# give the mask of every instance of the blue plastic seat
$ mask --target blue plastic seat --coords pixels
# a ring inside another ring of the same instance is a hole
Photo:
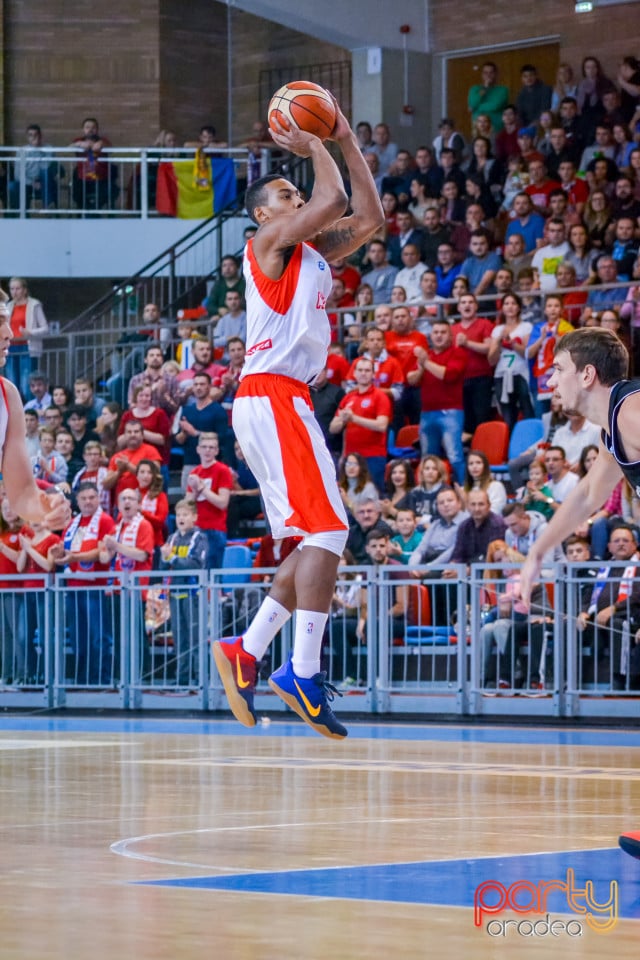
[[[530,418],[517,421],[512,432],[509,444],[507,459],[509,461],[520,455],[532,446],[543,440],[544,436],[544,425],[542,419]],[[508,462],[491,466],[492,473],[499,474],[504,474],[508,472]]]

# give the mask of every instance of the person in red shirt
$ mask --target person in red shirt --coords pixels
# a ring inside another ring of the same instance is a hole
[[[463,401],[463,391],[468,358],[464,349],[454,344],[452,328],[447,320],[439,319],[433,322],[431,336],[433,346],[425,350],[420,347],[416,349],[417,368],[409,374],[409,383],[420,385],[422,411],[420,423],[420,436],[422,456],[433,454],[437,456],[444,454],[458,483],[464,482],[465,465],[462,436],[464,418]]]
[[[525,188],[524,192],[528,194],[536,211],[546,217],[550,214],[549,203],[549,196],[553,190],[560,188],[560,183],[548,177],[546,165],[542,159],[531,159],[528,167],[529,179],[529,183]]]
[[[589,188],[587,183],[583,180],[576,178],[576,167],[572,160],[565,159],[560,162],[558,169],[558,173],[561,187],[567,196],[568,210],[576,213],[581,216],[585,207],[586,203],[589,198]]]
[[[137,482],[141,497],[140,511],[145,519],[152,525],[154,532],[154,568],[158,568],[160,559],[160,548],[167,538],[167,519],[169,511],[169,505],[167,496],[163,489],[163,478],[158,464],[151,460],[143,459],[138,465],[136,473]]]
[[[372,479],[379,491],[384,488],[384,473],[387,455],[387,430],[392,412],[392,404],[390,398],[380,389],[373,386],[374,368],[373,361],[362,356],[356,363],[354,374],[356,382],[356,388],[345,396],[340,403],[337,411],[329,426],[330,433],[335,434],[344,431],[343,456],[347,456],[351,453],[360,453],[366,459]]]
[[[349,363],[345,356],[344,347],[338,343],[333,343],[329,345],[326,368],[326,375],[328,381],[338,387],[341,387],[349,374]]]
[[[348,263],[345,258],[341,258],[332,261],[328,261],[333,279],[339,278],[343,281],[346,294],[350,295],[352,302],[356,292],[361,282],[361,274],[356,268]]]
[[[44,522],[35,521],[19,533],[20,552],[16,564],[18,572],[26,575],[22,585],[23,591],[19,598],[19,613],[16,652],[16,678],[26,684],[40,684],[44,683],[45,597],[46,580],[44,576],[36,577],[36,573],[52,573],[55,567],[54,552],[56,545],[60,543],[60,537],[53,533]],[[38,655],[35,640],[37,632],[40,640],[39,649],[43,652]]]
[[[106,620],[106,608],[104,602],[104,589],[106,581],[87,577],[92,572],[105,572],[109,566],[99,562],[100,542],[115,530],[115,524],[108,512],[101,507],[98,486],[92,481],[83,481],[76,487],[76,499],[79,511],[64,531],[62,541],[53,551],[56,564],[63,564],[69,577],[66,581],[65,602],[66,624],[69,630],[71,643],[76,653],[74,682],[80,685],[105,685],[111,682],[111,659],[110,628]]]
[[[190,473],[187,480],[186,498],[197,502],[197,526],[207,537],[209,548],[207,563],[207,569],[220,569],[222,565],[227,538],[227,512],[231,491],[234,486],[234,477],[229,467],[217,460],[219,449],[219,441],[216,433],[201,433],[197,450],[201,464]]]
[[[22,582],[5,580],[4,576],[14,576],[18,574],[17,562],[20,551],[19,535],[24,530],[24,522],[11,507],[5,495],[0,504],[0,655],[0,686],[12,683],[14,678],[19,679],[16,669],[15,657],[16,651],[15,645],[18,632],[18,617],[19,597],[15,592],[22,589]]]
[[[170,448],[169,440],[171,428],[169,417],[163,409],[153,405],[153,396],[151,387],[147,384],[140,384],[133,390],[133,400],[131,406],[123,413],[120,424],[117,444],[120,450],[125,446],[124,431],[128,422],[135,420],[141,424],[143,429],[143,442],[156,448],[160,456],[161,462],[167,469],[167,479]]]
[[[391,329],[386,332],[385,339],[386,348],[390,356],[396,359],[402,369],[404,377],[404,386],[399,402],[395,405],[394,418],[394,427],[398,430],[405,422],[417,424],[420,417],[420,400],[419,391],[410,385],[407,375],[417,367],[415,352],[416,346],[427,350],[428,344],[426,336],[414,328],[414,319],[409,308],[405,306],[397,306],[392,310]]]
[[[493,368],[488,360],[493,324],[490,320],[478,316],[478,303],[474,294],[466,293],[458,300],[458,309],[460,320],[452,326],[453,341],[456,347],[463,349],[467,357],[464,386],[464,432],[471,436],[479,424],[492,419]]]
[[[364,339],[364,350],[362,356],[372,360],[374,369],[373,385],[381,390],[394,402],[398,402],[401,397],[405,381],[404,373],[398,361],[395,357],[390,356],[385,346],[385,337],[383,332],[375,327],[371,327],[367,332]],[[356,386],[355,375],[355,368],[359,360],[357,359],[352,363],[347,376],[347,388],[352,389]]]
[[[136,471],[138,465],[142,459],[148,459],[160,463],[161,456],[157,448],[151,444],[143,442],[143,425],[135,420],[129,420],[125,427],[123,435],[124,446],[112,456],[109,462],[107,473],[103,480],[104,489],[114,491],[113,495],[117,503],[122,491],[126,489],[137,489]]]

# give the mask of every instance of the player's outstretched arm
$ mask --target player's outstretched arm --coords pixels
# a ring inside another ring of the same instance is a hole
[[[292,124],[288,131],[282,126],[277,132],[272,129],[272,136],[275,143],[298,156],[309,157],[313,163],[314,181],[312,195],[307,203],[289,203],[290,208],[285,216],[277,216],[264,223],[260,223],[260,228],[254,240],[254,250],[262,266],[264,255],[268,256],[270,251],[282,251],[302,241],[312,240],[336,221],[345,211],[348,200],[338,167],[320,139],[316,136],[301,130]],[[291,198],[286,195],[288,189],[291,194],[291,186],[283,177],[283,185],[279,192],[279,198],[285,205]],[[293,187],[294,200],[299,196]]]
[[[546,553],[569,537],[581,523],[585,521],[605,503],[621,476],[620,467],[601,443],[598,456],[591,470],[574,488],[557,510],[546,528],[530,549],[522,568],[520,584],[520,594],[524,603],[529,603],[532,587],[539,575],[543,559]]]
[[[2,458],[2,473],[5,492],[13,510],[27,522],[45,522],[53,529],[60,529],[70,521],[70,509],[66,500],[61,494],[45,494],[36,485],[27,453],[25,442],[26,429],[22,404],[17,390],[11,382],[5,380],[4,384],[8,403],[8,422]]]
[[[351,214],[339,220],[316,239],[316,244],[325,257],[330,260],[342,258],[354,252],[384,224],[384,211],[371,172],[364,159],[355,136],[336,101],[337,121],[330,138],[340,146],[348,168],[351,185]]]

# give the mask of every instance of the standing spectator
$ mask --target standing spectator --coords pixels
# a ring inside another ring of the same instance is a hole
[[[47,427],[40,427],[39,433],[40,448],[38,454],[31,460],[34,477],[52,484],[64,483],[67,479],[68,467],[62,455],[55,450],[55,432]]]
[[[194,376],[200,372],[207,372],[211,378],[210,395],[212,399],[220,400],[224,392],[221,383],[221,378],[225,370],[224,366],[213,362],[213,347],[206,337],[199,336],[193,339],[192,352],[192,362],[190,368],[184,370],[177,375],[178,391],[178,399],[183,404],[191,398]]]
[[[514,198],[513,207],[514,216],[510,221],[505,234],[506,241],[515,232],[523,237],[525,252],[529,253],[535,250],[539,241],[543,240],[544,232],[544,217],[538,213],[534,211],[532,199],[528,192],[531,188],[527,187],[526,191],[519,192]]]
[[[104,454],[107,460],[116,452],[117,446],[117,441],[122,413],[122,407],[116,402],[112,401],[108,401],[101,412],[96,423],[95,429],[104,450]]]
[[[236,440],[234,448],[235,457],[234,482],[230,492],[230,496],[227,513],[227,533],[230,541],[241,536],[240,523],[246,520],[251,521],[256,519],[263,510],[258,481],[249,468],[239,443]]]
[[[411,212],[407,208],[397,211],[396,218],[397,233],[388,239],[388,258],[391,265],[398,268],[402,274],[402,267],[413,266],[419,262],[423,236],[422,231],[418,228]],[[414,245],[417,249],[417,257],[414,264],[407,264],[402,255],[407,245]],[[397,275],[393,284],[406,286],[402,280],[398,280]]]
[[[74,382],[73,386],[74,398],[74,404],[85,408],[87,415],[87,424],[90,429],[94,429],[98,419],[106,403],[103,399],[95,397],[93,383],[85,377],[77,377]]]
[[[460,272],[461,265],[456,263],[453,245],[446,240],[438,245],[437,254],[437,264],[435,267],[435,273],[437,282],[436,291],[437,295],[443,298],[447,299],[451,298],[453,285]]]
[[[83,468],[83,463],[82,458],[74,456],[74,442],[72,434],[66,428],[62,428],[56,432],[55,439],[55,450],[63,458],[67,465],[67,476],[65,482],[65,492],[70,492],[70,486],[79,470]]]
[[[464,432],[472,436],[478,424],[492,420],[492,409],[491,402],[493,379],[493,368],[489,359],[493,326],[489,319],[478,317],[478,303],[476,298],[471,292],[460,297],[458,304],[460,319],[452,327],[453,342],[467,356],[464,385]]]
[[[384,487],[384,474],[387,452],[387,431],[392,412],[392,405],[388,396],[381,390],[373,386],[374,367],[371,359],[361,358],[356,362],[355,372],[356,388],[344,397],[329,427],[330,432],[334,434],[344,432],[343,455],[347,456],[353,452],[360,452],[366,459],[372,479],[379,490]]]
[[[221,261],[220,268],[220,275],[203,303],[209,317],[215,320],[223,316],[229,309],[226,304],[226,296],[229,291],[234,291],[240,294],[241,299],[244,300],[245,288],[245,281],[241,272],[239,259],[231,255],[224,255]]]
[[[490,363],[495,363],[494,379],[496,398],[500,412],[511,433],[520,414],[525,419],[535,416],[529,386],[529,365],[527,359],[527,347],[533,326],[521,318],[522,302],[517,294],[509,293],[503,298],[501,314],[497,326],[492,329],[490,350],[488,358]]]
[[[78,160],[73,176],[72,193],[74,203],[78,209],[99,211],[105,207],[113,209],[119,193],[116,176],[117,168],[111,167],[109,161],[101,158],[102,151],[113,146],[107,137],[100,135],[98,121],[94,118],[86,118],[82,124],[82,135],[71,142],[70,146],[78,149],[82,154],[82,158]]]
[[[451,118],[445,117],[440,121],[439,128],[439,132],[433,142],[433,149],[436,157],[439,161],[443,149],[447,148],[453,151],[458,162],[462,160],[465,149],[465,142],[463,137],[455,128],[455,121]]]
[[[396,159],[398,152],[398,146],[390,138],[390,131],[387,123],[379,123],[374,126],[373,133],[373,146],[369,149],[378,157],[379,163],[380,173],[384,175],[388,174],[390,168]]]
[[[10,685],[14,680],[22,680],[24,676],[24,665],[19,669],[16,660],[16,648],[19,631],[19,613],[21,609],[21,601],[17,592],[22,586],[20,582],[4,580],[5,576],[18,575],[17,562],[20,551],[19,534],[26,529],[23,521],[11,507],[7,496],[0,496],[0,578],[0,643],[0,685]]]
[[[40,301],[30,296],[26,280],[18,277],[12,277],[9,282],[10,299],[6,306],[9,315],[8,319],[13,335],[11,350],[6,363],[7,375],[19,389],[23,399],[27,396],[30,375],[35,369],[38,360],[43,354],[43,338],[47,335],[49,327]]]
[[[104,488],[103,483],[108,471],[106,466],[102,465],[102,448],[99,442],[90,441],[84,447],[83,456],[84,466],[75,474],[72,484],[72,494],[76,499],[80,484],[84,482],[91,483],[97,488],[100,505],[106,512],[110,514],[111,500],[110,492]]]
[[[585,284],[590,277],[595,260],[597,256],[596,251],[592,248],[586,227],[581,222],[570,226],[568,237],[569,252],[565,255],[564,262],[570,264],[574,270],[576,283],[571,286]]]
[[[197,449],[201,464],[194,468],[187,478],[186,498],[190,500],[195,500],[197,509],[197,525],[207,538],[208,545],[207,569],[219,569],[222,565],[227,538],[227,512],[231,491],[234,485],[233,477],[229,467],[218,461],[219,441],[216,433],[201,433]]]
[[[490,60],[481,65],[481,83],[471,86],[468,93],[468,108],[471,115],[472,121],[476,121],[479,114],[487,114],[490,118],[494,131],[500,131],[502,127],[503,113],[508,107],[509,101],[509,92],[508,87],[497,83],[498,75],[497,65]]]
[[[69,577],[65,581],[65,601],[66,623],[69,629],[71,642],[76,654],[75,682],[79,685],[107,685],[113,681],[110,660],[109,628],[105,619],[104,589],[105,581],[87,579],[86,575],[76,580],[72,574],[104,571],[108,567],[99,561],[100,544],[106,536],[113,533],[115,524],[109,513],[101,507],[98,486],[89,480],[83,480],[75,488],[78,513],[64,530],[62,543],[55,552],[55,563],[63,564]]]
[[[40,448],[39,435],[39,420],[37,412],[32,409],[25,411],[26,441],[28,455],[30,459],[36,456]]]
[[[344,286],[345,294],[355,297],[357,291],[361,284],[361,275],[359,271],[343,257],[328,261],[333,279],[342,279]]]
[[[329,450],[336,461],[339,459],[341,450],[340,438],[330,433],[329,427],[345,394],[344,389],[339,385],[330,381],[327,376],[326,366],[315,379],[310,388],[311,399],[316,419],[321,429]],[[378,332],[383,342],[384,340],[382,333]]]
[[[494,277],[501,264],[501,258],[497,253],[490,250],[490,234],[486,229],[482,228],[473,231],[470,238],[469,255],[464,261],[459,274],[468,278],[472,293],[476,296],[495,293]]]
[[[81,406],[72,405],[68,410],[66,419],[68,427],[73,439],[73,459],[77,461],[82,461],[84,448],[88,442],[94,442],[99,441],[99,437],[96,431],[87,429],[87,414],[85,408]]]
[[[183,469],[180,487],[185,488],[188,476],[199,463],[198,448],[200,436],[212,433],[218,437],[220,448],[228,454],[230,453],[231,432],[229,428],[227,413],[219,402],[210,400],[211,377],[205,371],[194,375],[192,393],[192,402],[182,407],[179,419],[179,430],[175,437],[176,443],[183,447]]]
[[[564,62],[559,64],[556,74],[556,81],[553,90],[551,104],[551,110],[557,112],[562,102],[565,98],[570,98],[574,99],[577,95],[577,85],[571,65]]]
[[[392,315],[391,328],[385,335],[386,348],[390,356],[398,361],[403,373],[404,381],[404,386],[400,400],[396,405],[394,413],[394,426],[398,429],[406,420],[410,423],[417,423],[419,419],[420,404],[418,392],[408,379],[409,373],[417,368],[417,364],[415,352],[416,346],[426,350],[428,343],[425,334],[414,328],[414,321],[410,309],[404,306],[398,306],[393,309]]]
[[[520,74],[522,85],[516,100],[516,109],[521,122],[525,126],[536,124],[542,112],[550,108],[552,93],[551,88],[539,79],[535,65],[525,64],[521,67]]]
[[[417,368],[408,374],[408,380],[411,385],[421,387],[420,441],[423,456],[430,454],[440,455],[442,449],[459,484],[464,480],[464,456],[462,444],[462,434],[464,421],[463,402],[463,387],[467,357],[462,349],[454,345],[452,330],[447,320],[438,319],[433,322],[431,335],[432,345],[426,349],[421,347],[416,347]]]
[[[595,56],[589,55],[583,59],[581,68],[582,78],[578,85],[576,97],[586,131],[586,141],[590,142],[590,134],[603,112],[603,94],[614,87],[612,81],[604,75],[600,62]]]
[[[387,259],[387,244],[381,240],[373,240],[368,244],[366,258],[371,268],[368,272],[364,273],[362,277],[362,283],[370,286],[373,292],[373,300],[375,304],[383,304],[391,302],[391,291],[398,271],[396,267],[391,266]]]
[[[570,251],[570,247],[565,238],[565,224],[557,218],[551,218],[547,226],[548,244],[538,248],[534,254],[531,264],[538,274],[540,289],[544,292],[550,292],[555,290],[557,285],[556,272],[559,265]]]
[[[155,461],[143,459],[137,464],[136,477],[137,483],[141,498],[140,509],[141,514],[152,526],[154,533],[154,552],[153,565],[155,569],[159,566],[160,548],[166,539],[167,531],[167,519],[169,511],[168,497],[163,490],[163,481],[159,466]]]
[[[555,294],[551,294],[545,298],[544,312],[546,317],[534,326],[529,339],[526,355],[528,359],[533,361],[532,372],[535,379],[535,388],[537,404],[538,413],[549,410],[552,392],[548,385],[553,372],[552,368],[554,352],[557,341],[560,337],[572,331],[574,327],[563,317],[563,302],[561,297]]]
[[[152,403],[154,407],[162,409],[168,417],[172,417],[178,409],[178,386],[176,376],[168,373],[163,370],[164,359],[161,345],[157,342],[152,342],[146,346],[144,357],[145,366],[143,371],[133,376],[129,382],[128,393],[128,403],[130,407],[134,400],[134,393],[139,386],[146,385],[151,391]]]
[[[240,382],[246,356],[246,345],[245,340],[238,336],[232,336],[227,343],[227,366],[220,376],[220,388],[222,392],[219,401],[229,413]]]
[[[33,522],[19,534],[20,551],[16,563],[17,571],[25,575],[22,585],[23,589],[20,599],[22,608],[18,621],[17,648],[17,674],[28,683],[41,684],[44,680],[44,656],[41,660],[39,669],[36,665],[36,654],[33,639],[37,632],[42,637],[45,633],[45,595],[46,581],[44,577],[33,576],[38,573],[52,573],[55,568],[55,558],[56,548],[60,542],[60,537],[51,531],[45,522]]]
[[[190,587],[196,582],[193,578],[186,582],[182,571],[192,571],[206,568],[208,545],[206,537],[196,526],[197,512],[195,502],[183,498],[175,505],[176,529],[160,548],[163,569],[181,575],[169,580],[169,599],[171,615],[171,626],[177,664],[177,682],[179,686],[190,686],[198,683],[198,654],[199,606],[197,596]]]

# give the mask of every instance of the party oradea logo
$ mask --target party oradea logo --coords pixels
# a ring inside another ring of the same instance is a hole
[[[616,880],[610,882],[608,891],[596,890],[593,881],[586,880],[583,887],[577,886],[574,869],[568,868],[565,880],[540,881],[536,884],[527,880],[517,880],[507,886],[499,880],[486,880],[477,886],[474,893],[474,923],[476,927],[485,927],[487,934],[494,938],[519,937],[564,937],[577,938],[583,936],[587,928],[601,934],[611,933],[618,921],[618,884]],[[508,919],[498,916],[508,911],[520,916]],[[562,914],[562,918],[552,916],[553,911]],[[567,919],[567,912],[576,915]]]

